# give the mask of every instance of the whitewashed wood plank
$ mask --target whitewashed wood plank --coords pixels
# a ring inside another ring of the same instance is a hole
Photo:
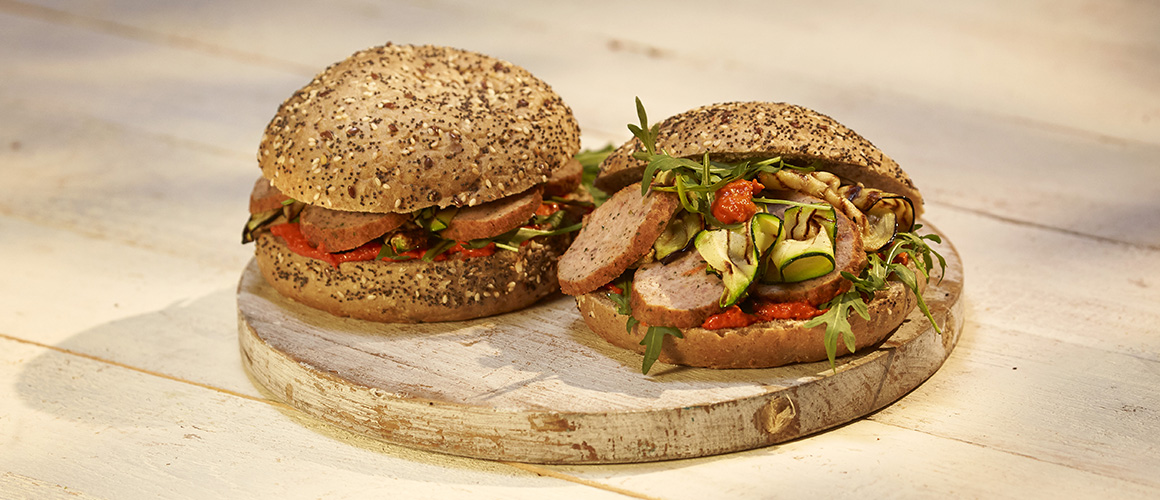
[[[59,118],[53,126],[73,126],[91,116],[134,133],[162,136],[162,142],[194,142],[209,150],[240,152],[252,160],[262,129],[280,102],[309,77],[309,73],[293,74],[281,66],[262,65],[260,61],[241,61],[195,48],[170,45],[60,19],[31,16],[18,14],[0,16],[0,62],[9,68],[0,89],[0,103],[19,103],[44,118]],[[51,129],[30,128],[24,132],[52,135]],[[105,147],[114,147],[118,142],[111,139]],[[12,136],[21,141],[23,134]]]
[[[555,470],[661,498],[674,499],[734,498],[738,499],[791,498],[1105,498],[1154,499],[1160,488],[1140,484],[972,444],[864,419],[828,433],[772,447],[723,456],[668,463],[609,466],[548,466]]]
[[[176,142],[172,137],[79,114],[67,114],[63,108],[54,110],[63,114],[44,114],[44,109],[27,102],[7,102],[2,109],[7,119],[0,122],[0,133],[11,140],[0,149],[5,181],[0,184],[0,212],[44,225],[66,229],[88,236],[193,259],[211,269],[241,269],[253,250],[241,245],[241,232],[247,216],[248,194],[259,174],[256,164],[247,157],[190,143]]]
[[[1141,485],[1160,491],[1160,481],[1150,469],[1139,464],[1160,463],[1160,450],[1154,433],[1160,426],[1160,397],[1155,388],[1160,381],[1160,362],[1039,337],[997,327],[967,326],[962,350],[945,366],[946,372],[928,382],[908,398],[872,417],[875,421],[942,437],[950,437],[987,448],[1034,458],[1039,461]]]
[[[617,493],[554,478],[544,477],[502,464],[412,451],[352,435],[265,402],[244,398],[10,340],[0,341],[0,390],[0,450],[0,496],[25,490],[38,498],[76,494],[82,498],[343,498],[389,494],[394,498],[625,498]]]
[[[718,4],[723,15],[706,15],[700,7],[636,2],[630,5],[606,3],[563,6],[523,1],[505,3],[508,9],[478,6],[478,13],[495,22],[512,16],[548,25],[554,18],[612,42],[608,46],[652,58],[677,60],[692,66],[689,77],[671,79],[711,94],[720,82],[714,72],[749,67],[765,75],[764,88],[791,91],[805,83],[851,100],[902,99],[949,104],[956,107],[1155,144],[1160,140],[1160,93],[1156,86],[1160,73],[1154,62],[1160,43],[1153,20],[1160,15],[1156,6],[1129,2],[1077,2],[980,2],[946,5],[909,1],[867,4],[840,2],[800,4],[745,2]]]
[[[76,500],[89,500],[97,498],[75,490],[55,484],[48,483],[29,477],[9,472],[0,473],[0,491],[5,498],[20,499],[29,499],[33,498],[47,500],[67,499]]]
[[[5,261],[21,263],[5,267],[4,279],[0,279],[0,302],[1,334],[103,358],[150,371],[256,396],[260,394],[242,371],[237,349],[235,290],[238,270],[207,266],[202,262],[100,238],[88,237],[69,230],[51,228],[6,216],[0,216],[0,254]]]
[[[932,206],[928,215],[953,238],[963,257],[968,300],[976,314],[969,320],[982,326],[1013,330],[1049,341],[1062,341],[1092,349],[1116,352],[1155,361],[1160,360],[1160,339],[1155,335],[1160,313],[1160,250],[1113,243],[1087,237],[998,220],[950,207]]]
[[[51,7],[83,18],[93,18],[275,58],[323,66],[350,52],[341,48],[380,44],[386,36],[395,41],[459,45],[506,57],[542,53],[551,46],[553,59],[572,62],[594,79],[641,81],[639,71],[610,78],[600,72],[611,56],[629,55],[642,70],[661,64],[691,68],[687,78],[671,78],[704,94],[725,83],[716,73],[746,66],[768,75],[765,87],[779,92],[787,79],[791,88],[807,84],[858,100],[894,95],[933,102],[1155,144],[1160,141],[1160,71],[1153,62],[1160,45],[1152,19],[1160,16],[1155,4],[1125,1],[1009,2],[993,1],[948,5],[902,1],[866,5],[853,2],[830,2],[824,5],[757,2],[722,2],[709,14],[700,5],[663,2],[587,2],[575,5],[520,0],[504,2],[395,2],[388,5],[333,3],[322,17],[310,2],[287,2],[275,11],[248,4],[189,1],[163,10],[144,8],[133,2],[55,2]],[[117,30],[104,25],[89,29]]]

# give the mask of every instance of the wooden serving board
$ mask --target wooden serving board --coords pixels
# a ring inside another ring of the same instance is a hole
[[[555,295],[524,311],[466,322],[408,325],[382,324],[335,317],[283,298],[263,280],[254,261],[243,271],[238,291],[239,337],[243,363],[254,379],[279,399],[325,421],[356,432],[409,447],[469,457],[535,463],[624,463],[699,457],[764,446],[808,435],[860,418],[896,400],[934,374],[952,350],[962,326],[962,264],[956,251],[947,239],[937,247],[948,263],[943,280],[933,279],[924,296],[943,332],[937,333],[918,309],[881,345],[840,359],[835,372],[826,361],[768,369],[714,370],[656,364],[648,376],[640,375],[641,356],[610,346],[586,328],[571,297]]]

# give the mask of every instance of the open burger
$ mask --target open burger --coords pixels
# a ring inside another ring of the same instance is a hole
[[[915,234],[924,204],[920,192],[900,167],[863,137],[827,116],[797,105],[762,102],[739,102],[711,105],[681,113],[650,127],[642,105],[636,101],[640,125],[629,125],[635,137],[609,154],[601,164],[595,185],[612,195],[591,214],[559,265],[561,291],[573,296],[588,327],[613,345],[645,354],[641,370],[647,374],[654,361],[711,368],[762,368],[834,358],[880,342],[918,306],[931,318],[921,297],[935,260],[943,259],[926,244],[939,236]]]
[[[579,148],[579,129],[571,111],[551,87],[519,66],[489,56],[453,48],[388,44],[359,52],[327,68],[281,104],[261,140],[257,159],[263,175],[254,185],[243,243],[254,242],[257,263],[265,279],[282,295],[332,314],[382,322],[433,322],[477,318],[522,308],[558,289],[555,265],[577,231],[586,191],[578,188],[582,169],[574,157]]]

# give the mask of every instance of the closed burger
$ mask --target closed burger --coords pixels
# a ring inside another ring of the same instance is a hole
[[[256,261],[265,279],[283,296],[336,315],[385,322],[424,322],[460,320],[497,314],[522,308],[558,289],[556,266],[580,222],[576,208],[585,205],[579,187],[580,167],[573,157],[579,149],[579,128],[568,107],[550,86],[517,65],[488,56],[451,47],[387,45],[361,51],[327,68],[281,104],[262,137],[257,158],[262,175],[255,183],[243,242],[255,242]]]

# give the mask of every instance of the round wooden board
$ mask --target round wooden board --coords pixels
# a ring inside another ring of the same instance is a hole
[[[404,446],[469,457],[535,463],[627,463],[698,457],[761,447],[811,434],[860,418],[900,398],[934,373],[953,349],[962,325],[962,264],[956,251],[946,238],[937,248],[947,261],[944,279],[933,278],[924,296],[943,333],[937,333],[918,309],[881,345],[838,360],[836,372],[825,361],[769,369],[715,370],[656,364],[648,376],[640,375],[641,356],[610,346],[586,328],[571,297],[555,295],[524,311],[466,322],[409,325],[383,324],[335,317],[283,298],[263,280],[253,260],[243,273],[238,290],[239,336],[243,364],[255,380],[286,403],[340,427]]]

